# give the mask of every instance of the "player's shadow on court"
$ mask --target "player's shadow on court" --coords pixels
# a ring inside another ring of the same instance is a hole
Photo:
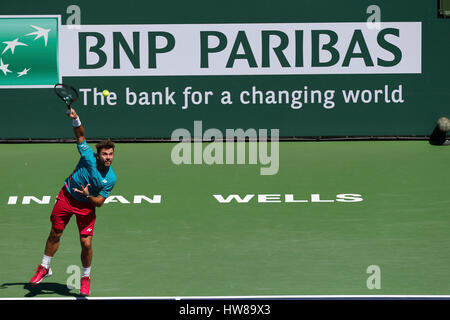
[[[85,297],[79,294],[72,292],[66,285],[58,283],[53,283],[50,282],[46,283],[41,283],[37,285],[32,285],[29,283],[5,283],[0,286],[0,290],[12,286],[23,286],[24,289],[29,291],[23,297],[39,297],[47,295],[52,295],[56,294],[62,296],[75,297],[79,299],[86,299]]]

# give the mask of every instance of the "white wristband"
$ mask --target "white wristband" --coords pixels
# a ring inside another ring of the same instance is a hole
[[[79,117],[77,117],[77,118],[73,120],[73,127],[79,127],[81,126],[81,122]]]

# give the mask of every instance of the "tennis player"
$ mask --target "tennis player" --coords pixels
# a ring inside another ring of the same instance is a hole
[[[80,295],[90,295],[90,275],[93,252],[92,241],[96,217],[95,208],[102,206],[116,183],[116,174],[111,166],[114,156],[114,143],[108,139],[100,142],[96,145],[97,155],[86,142],[84,129],[78,116],[74,109],[69,109],[68,115],[73,121],[74,132],[77,142],[77,148],[81,156],[77,166],[70,176],[64,181],[64,185],[60,191],[50,217],[52,225],[50,233],[46,243],[43,259],[30,281],[31,284],[38,284],[45,278],[52,275],[50,263],[59,246],[61,236],[71,217],[75,215],[79,231],[81,247],[82,276],[80,286]]]

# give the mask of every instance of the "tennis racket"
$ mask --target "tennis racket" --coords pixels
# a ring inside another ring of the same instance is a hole
[[[64,101],[69,110],[71,109],[71,105],[77,100],[79,96],[77,90],[71,86],[70,86],[66,84],[56,84],[54,87],[55,92],[60,99]]]

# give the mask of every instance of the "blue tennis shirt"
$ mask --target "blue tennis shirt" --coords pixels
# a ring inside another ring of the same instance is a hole
[[[74,171],[65,181],[66,188],[73,198],[80,201],[87,202],[87,198],[75,192],[72,188],[76,188],[80,191],[82,187],[90,183],[89,191],[90,195],[95,196],[100,195],[107,198],[115,185],[117,178],[112,166],[108,167],[103,171],[99,171],[97,167],[97,160],[93,149],[88,145],[86,141],[81,142],[83,143],[77,144],[77,148],[81,156],[81,157]]]

